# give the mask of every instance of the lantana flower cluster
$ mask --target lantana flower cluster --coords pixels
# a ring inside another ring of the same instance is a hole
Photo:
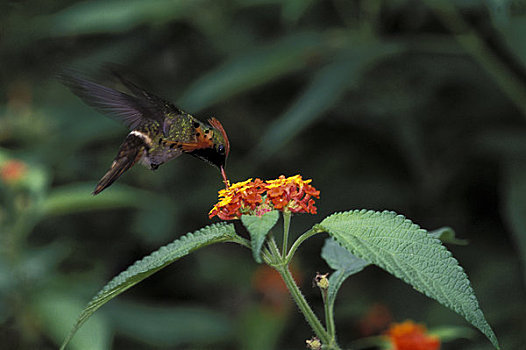
[[[440,339],[436,336],[429,334],[425,326],[414,322],[410,320],[405,321],[405,322],[393,324],[386,333],[386,335],[389,339],[392,345],[392,350],[438,350],[440,347]]]
[[[310,185],[311,179],[305,180],[299,175],[288,177],[281,175],[278,179],[263,181],[257,177],[255,180],[249,179],[243,182],[234,183],[227,188],[219,191],[219,201],[212,209],[209,213],[209,218],[216,216],[223,220],[231,220],[238,219],[243,215],[247,214],[254,215],[261,215],[272,210],[287,211],[294,213],[304,213],[317,214],[314,198],[319,198],[320,192]]]

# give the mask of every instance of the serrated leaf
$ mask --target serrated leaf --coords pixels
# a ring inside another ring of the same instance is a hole
[[[268,212],[261,216],[253,215],[245,215],[241,216],[241,220],[243,224],[251,236],[251,240],[252,250],[254,258],[258,263],[262,262],[261,256],[261,252],[262,246],[269,231],[274,227],[277,222],[279,218],[279,212],[275,210]]]
[[[382,268],[411,285],[417,290],[432,298],[461,315],[468,321],[485,334],[495,347],[499,348],[497,339],[493,331],[485,319],[466,274],[452,255],[441,243],[438,239],[430,236],[428,232],[404,217],[389,211],[379,212],[364,210],[358,210],[330,215],[319,224],[324,229],[345,248],[355,255]]]
[[[328,302],[329,306],[333,308],[337,293],[343,282],[350,276],[362,270],[371,263],[357,257],[341,246],[332,238],[327,238],[321,252],[321,256],[334,271],[329,277]]]
[[[429,234],[433,237],[438,238],[441,242],[446,243],[458,245],[466,245],[470,242],[469,241],[464,239],[460,239],[456,238],[456,235],[454,230],[450,227],[443,227],[429,232]]]
[[[232,241],[236,235],[234,227],[232,224],[219,223],[205,227],[193,233],[189,233],[162,247],[156,251],[136,262],[127,269],[115,277],[100,290],[96,295],[88,304],[81,314],[77,322],[61,347],[63,350],[76,332],[93,313],[103,305],[123,292],[151,275],[184,256],[195,250],[214,243]]]

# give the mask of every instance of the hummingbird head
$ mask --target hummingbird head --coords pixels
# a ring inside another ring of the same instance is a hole
[[[189,153],[193,156],[203,160],[215,166],[223,172],[229,152],[230,146],[226,132],[220,122],[214,118],[207,120],[211,127],[210,129],[212,133],[210,147],[196,149]]]

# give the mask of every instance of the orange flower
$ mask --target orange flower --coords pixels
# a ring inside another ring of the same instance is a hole
[[[217,215],[221,220],[228,220],[239,219],[241,215],[248,214],[262,215],[265,213],[274,209],[282,211],[289,211],[295,213],[307,213],[316,214],[317,210],[315,206],[313,197],[319,198],[320,191],[318,191],[309,183],[313,180],[304,180],[298,175],[287,178],[282,175],[277,179],[264,182],[258,178],[253,181],[249,179],[243,182],[236,183],[225,189],[219,191],[219,201],[212,209],[209,213],[210,218]]]
[[[440,347],[440,341],[438,337],[428,334],[425,325],[417,324],[410,320],[404,321],[406,322],[392,324],[386,334],[393,345],[392,350],[438,350]]]
[[[316,214],[318,210],[314,206],[314,201],[311,197],[319,198],[320,191],[318,191],[309,183],[313,180],[303,180],[300,174],[287,178],[282,174],[277,180],[267,180],[267,195],[274,206],[274,208],[279,210],[284,209],[289,210],[294,213],[307,213]]]
[[[24,162],[17,160],[9,160],[0,166],[0,178],[3,182],[8,183],[14,183],[21,179],[27,172],[27,166]]]
[[[225,189],[219,191],[219,201],[212,209],[209,213],[210,218],[217,215],[221,220],[229,220],[238,219],[241,215],[254,210],[263,202],[262,194],[265,190],[265,185],[263,181],[259,179],[252,181],[252,179],[245,180],[247,181],[235,183]]]

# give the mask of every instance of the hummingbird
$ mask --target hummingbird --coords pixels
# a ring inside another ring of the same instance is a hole
[[[227,188],[229,183],[224,169],[230,147],[226,131],[218,120],[212,117],[205,123],[200,121],[190,114],[183,111],[170,102],[145,90],[131,82],[115,71],[110,71],[129,92],[125,92],[114,89],[85,78],[75,72],[67,72],[59,74],[59,80],[84,102],[98,111],[111,117],[123,123],[130,130],[120,148],[109,169],[96,185],[92,195],[97,195],[112,184],[126,171],[138,162],[155,171],[160,165],[185,153],[200,159],[218,168]]]

